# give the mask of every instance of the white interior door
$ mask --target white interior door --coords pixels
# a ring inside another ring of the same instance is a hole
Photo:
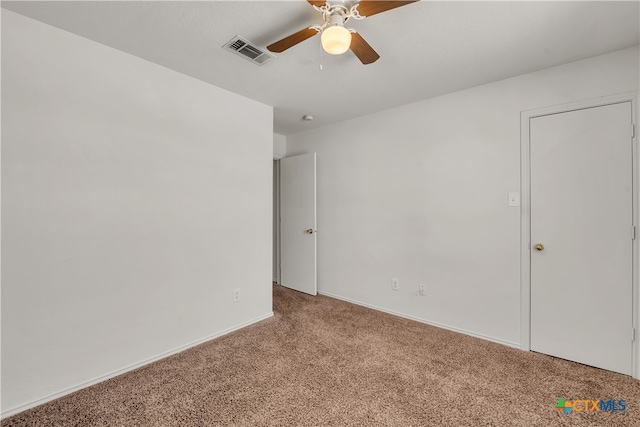
[[[317,295],[316,262],[316,153],[280,159],[280,194],[281,206],[280,211],[281,225],[281,285],[293,289],[313,295]]]
[[[625,102],[533,118],[530,121],[531,202],[531,350],[630,375],[632,367],[632,164],[631,102]]]

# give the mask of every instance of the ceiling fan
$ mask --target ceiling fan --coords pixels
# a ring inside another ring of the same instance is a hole
[[[363,64],[369,64],[375,62],[380,56],[365,40],[361,35],[354,30],[345,28],[344,25],[352,18],[358,20],[415,2],[420,0],[401,1],[395,0],[386,1],[374,0],[361,0],[350,7],[340,4],[331,4],[324,0],[307,0],[316,10],[322,13],[325,21],[323,25],[316,25],[306,28],[267,46],[268,51],[280,53],[321,32],[321,45],[327,53],[337,55],[345,53],[349,48]]]

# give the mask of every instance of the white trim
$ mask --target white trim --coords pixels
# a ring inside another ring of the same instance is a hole
[[[264,320],[274,316],[272,311],[268,313],[206,337],[168,351],[134,364],[116,370],[88,381],[84,382],[25,404],[6,410],[0,415],[0,419],[4,419],[29,409],[59,398],[82,389],[96,384],[117,376],[141,367],[196,346]]]
[[[521,240],[521,260],[520,264],[521,278],[521,335],[520,339],[521,343],[521,349],[524,351],[530,351],[530,253],[531,248],[530,237],[530,186],[529,179],[530,175],[529,166],[529,158],[530,148],[529,133],[530,117],[526,115],[526,111],[521,113],[521,187],[520,191],[521,197],[520,212]]]
[[[280,159],[274,159],[274,171],[273,176],[275,192],[274,191],[273,197],[275,208],[273,224],[275,229],[275,241],[273,245],[275,264],[276,268],[273,272],[273,281],[279,284],[280,283],[281,267],[281,243],[280,232],[281,228],[280,207]]]
[[[282,226],[281,221],[281,166],[280,159],[278,159],[277,164],[277,229],[277,273],[276,271],[277,278],[276,283],[281,284],[281,265],[282,261],[281,254],[281,230]]]
[[[640,299],[639,295],[640,285],[640,277],[639,273],[640,263],[640,245],[639,241],[636,237],[632,243],[633,258],[632,287],[632,326],[634,337],[632,344],[632,377],[636,379],[640,379],[640,368],[639,364],[640,356],[640,345],[635,337],[635,331],[640,327]],[[637,132],[634,132],[632,138],[632,154],[633,158],[632,171],[633,175],[632,192],[633,219],[634,231],[640,223],[640,191],[640,152],[637,148],[638,137]],[[635,129],[638,116],[637,103],[638,92],[635,92],[631,98],[632,110],[632,122]]]
[[[614,104],[624,102],[631,102],[632,108],[632,123],[636,124],[637,114],[637,102],[638,92],[634,91],[590,99],[521,112],[521,258],[521,350],[530,351],[530,321],[531,301],[530,297],[531,287],[530,275],[531,271],[531,263],[530,252],[531,248],[530,199],[530,120],[536,117]],[[632,241],[633,253],[632,311],[633,323],[630,327],[639,328],[638,303],[639,297],[638,274],[639,262],[638,257],[640,253],[638,239]],[[638,201],[639,187],[638,167],[640,163],[636,134],[632,139],[633,149],[633,189],[632,194],[633,202],[633,216],[634,226],[639,224],[639,208]],[[640,347],[637,339],[632,346],[632,377],[640,380],[640,369],[638,362]]]
[[[512,342],[484,335],[432,321],[404,314],[366,303],[323,291],[318,291],[318,294],[333,298],[382,312],[418,322],[429,325],[474,337],[493,342],[510,347],[519,349],[521,347],[519,343]]]
[[[318,291],[318,279],[317,281],[318,274],[317,270],[318,260],[317,237],[317,211],[318,207],[317,200],[317,153],[313,151],[313,194],[314,198],[313,203],[313,223],[314,265],[314,271],[313,275],[314,281],[314,295],[317,295]]]

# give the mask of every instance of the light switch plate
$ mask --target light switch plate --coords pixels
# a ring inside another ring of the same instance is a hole
[[[508,206],[511,207],[519,207],[520,205],[520,197],[519,192],[509,192],[508,195]]]

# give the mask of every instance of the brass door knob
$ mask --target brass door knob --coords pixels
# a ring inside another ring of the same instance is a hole
[[[313,234],[314,230],[312,229],[308,229],[306,230],[307,234]]]
[[[543,244],[539,243],[535,245],[535,249],[539,251],[545,250],[544,249],[544,248]]]

